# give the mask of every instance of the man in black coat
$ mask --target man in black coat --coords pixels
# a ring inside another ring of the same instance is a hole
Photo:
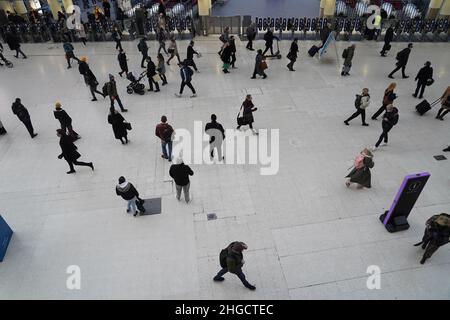
[[[298,43],[297,45],[298,40],[299,39],[295,38],[292,43],[288,54],[287,57],[290,61],[287,67],[290,71],[295,71],[293,68],[293,66],[297,58],[297,54],[299,50],[298,47]]]
[[[422,247],[425,251],[420,263],[424,264],[427,259],[429,259],[438,248],[450,242],[450,215],[445,213],[441,213],[441,214],[433,216],[427,220],[426,224],[426,228],[421,242],[415,244],[414,246],[422,245]]]
[[[272,32],[271,28],[268,28],[268,29],[265,35],[264,34],[265,45],[265,49],[263,53],[263,55],[270,49],[271,54],[272,56],[274,55],[273,50],[273,41],[275,38],[278,42],[278,37],[274,36],[273,32]]]
[[[25,60],[27,57],[23,52],[20,47],[20,41],[18,37],[19,36],[14,35],[10,32],[6,34],[5,40],[11,50],[15,50],[16,52],[15,58],[18,58],[19,52],[23,57]]]
[[[372,147],[372,151],[378,150],[377,149],[383,140],[384,140],[384,145],[387,145],[388,141],[388,134],[391,129],[398,123],[399,117],[398,113],[398,109],[391,104],[387,106],[385,114],[383,115],[382,128],[383,131],[374,147]]]
[[[199,72],[196,65],[194,61],[194,54],[196,54],[198,58],[199,54],[193,47],[194,45],[194,41],[190,41],[190,42],[187,48],[187,56],[186,60],[185,60],[188,66],[192,66],[196,72]]]
[[[424,66],[419,71],[415,79],[416,82],[417,80],[417,86],[414,94],[413,95],[416,99],[420,89],[419,99],[422,99],[425,88],[427,85],[428,81],[432,81],[433,75],[433,69],[431,66],[431,62],[427,61]]]
[[[121,72],[119,72],[119,74],[122,78],[122,75],[124,72],[126,76],[128,73],[128,67],[127,60],[128,60],[126,55],[124,51],[122,50],[121,49],[118,55],[118,59],[121,70]]]
[[[210,136],[209,144],[210,142],[210,156],[212,160],[214,157],[214,149],[217,149],[218,157],[219,161],[223,160],[224,158],[222,155],[222,143],[225,138],[225,131],[223,127],[220,123],[217,122],[217,117],[214,113],[211,116],[211,122],[206,124],[205,128],[205,132]]]
[[[15,101],[12,105],[12,110],[13,112],[25,126],[27,129],[32,139],[33,138],[35,137],[39,134],[35,133],[34,134],[34,129],[31,122],[30,116],[27,109],[21,104],[21,99],[17,97]]]
[[[124,199],[127,203],[127,208],[126,213],[130,213],[132,209],[134,212],[133,216],[135,217],[139,214],[136,206],[139,208],[140,213],[144,213],[145,209],[142,205],[145,201],[139,198],[139,193],[131,182],[126,181],[125,177],[121,176],[118,181],[120,182],[116,187],[116,194]]]
[[[380,55],[384,57],[386,56],[386,52],[389,51],[391,46],[390,43],[393,40],[394,30],[392,26],[389,26],[387,30],[386,31],[384,39],[384,45],[380,53]]]
[[[81,138],[73,129],[72,124],[72,120],[65,110],[63,110],[60,102],[57,102],[55,105],[54,117],[60,122],[61,128],[64,132],[65,133],[67,134],[67,130],[69,135],[73,140],[74,141],[80,138]]]
[[[176,164],[171,165],[169,172],[170,176],[174,179],[176,186],[176,198],[180,201],[181,196],[181,192],[183,189],[186,203],[190,203],[189,191],[190,187],[190,183],[189,176],[192,176],[194,173],[190,167],[184,164],[183,160],[179,157],[176,161]]]
[[[64,158],[69,165],[70,169],[66,174],[71,174],[76,172],[73,165],[84,166],[89,166],[94,171],[94,167],[92,162],[88,163],[82,162],[77,161],[82,156],[77,152],[77,148],[73,142],[71,137],[67,136],[62,129],[57,129],[57,136],[61,138],[59,142],[62,152],[58,157],[58,159]]]
[[[397,72],[397,71],[401,69],[402,71],[402,76],[404,79],[410,77],[405,75],[405,70],[413,44],[409,43],[407,48],[404,49],[398,53],[396,59],[398,60],[396,64],[397,66],[388,76],[388,77],[393,79],[393,74]]]
[[[95,75],[94,75],[86,61],[88,59],[85,57],[81,57],[79,67],[79,72],[84,78],[85,82],[90,88],[91,93],[93,97],[94,98],[90,101],[97,101],[97,99],[95,95],[96,92],[105,98],[106,96],[101,92],[97,90],[97,88],[99,84],[97,80]]]
[[[147,60],[147,75],[149,83],[150,89],[147,90],[150,91],[154,91],[153,88],[153,84],[154,84],[156,88],[155,92],[159,92],[160,91],[158,82],[154,80],[153,76],[157,75],[156,68],[156,66],[152,60],[151,57],[147,57],[146,62]]]

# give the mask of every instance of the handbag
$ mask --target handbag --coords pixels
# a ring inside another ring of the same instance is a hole
[[[264,59],[262,62],[261,60],[260,66],[261,70],[265,70],[268,69],[268,66],[266,61]]]
[[[161,81],[161,78],[159,74],[155,74],[152,78],[154,82],[158,82]]]
[[[168,53],[173,54],[175,52],[174,48],[169,48],[168,51]]]
[[[126,129],[130,131],[131,129],[132,131],[132,128],[131,123],[127,122],[124,122],[125,126]]]
[[[239,116],[242,109],[242,105],[241,108],[238,113],[237,118],[237,123],[239,126],[246,125],[246,120],[244,116],[242,115],[241,117]]]
[[[427,78],[426,85],[426,86],[430,86],[434,83],[434,79],[430,78],[428,80]]]

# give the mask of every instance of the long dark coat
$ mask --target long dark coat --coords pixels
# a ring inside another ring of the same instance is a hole
[[[108,117],[108,121],[112,126],[114,134],[116,139],[120,139],[127,136],[127,131],[126,127],[124,123],[125,119],[123,117],[120,113],[113,113],[115,114],[110,114]]]
[[[363,167],[359,169],[355,168],[346,176],[346,178],[350,178],[350,182],[355,183],[357,183],[367,188],[371,188],[371,175],[370,168],[374,168],[374,163],[372,159],[368,157],[364,157],[363,161],[364,165]]]
[[[124,53],[119,53],[118,55],[118,59],[121,70],[128,70],[127,59],[126,54]]]
[[[77,160],[77,159],[81,157],[82,156],[78,153],[76,145],[73,142],[72,138],[66,135],[62,135],[59,142],[62,152],[62,154],[64,158],[67,162],[73,162]]]

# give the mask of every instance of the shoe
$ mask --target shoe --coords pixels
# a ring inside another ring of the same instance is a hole
[[[35,133],[30,137],[32,138],[34,138],[39,134]]]
[[[346,121],[344,121],[344,124],[348,126],[349,126],[349,123]]]
[[[349,188],[351,184],[349,181],[346,181],[345,184],[347,188]]]
[[[75,170],[71,170],[65,173],[70,174],[77,172]]]
[[[256,79],[256,77],[251,77],[251,79]]]
[[[163,86],[169,84],[167,82],[163,82],[162,84]]]
[[[136,212],[132,215],[135,217],[141,214],[140,212]]]
[[[426,260],[425,256],[424,258],[421,259],[420,264],[424,264]]]
[[[427,244],[425,243],[422,244],[422,249],[425,250],[427,246]]]
[[[168,157],[164,155],[162,155],[160,156],[164,159],[168,159]]]
[[[155,91],[153,89],[149,89],[146,91],[150,92]]]
[[[159,88],[158,90],[153,91],[155,92],[160,92]]]
[[[254,285],[247,284],[249,285],[246,285],[246,289],[247,288],[253,291],[257,289],[256,288]]]
[[[409,76],[402,76],[403,79],[405,79],[409,78]]]
[[[239,69],[237,67],[233,66],[232,65],[232,69]]]
[[[173,94],[177,97],[180,97],[178,98],[182,97],[182,95],[177,93]]]
[[[213,278],[214,281],[221,282],[225,280],[225,278],[216,276]]]
[[[94,166],[92,162],[91,162],[89,166],[91,167],[92,171],[94,171]]]
[[[130,209],[127,209],[126,212],[129,213],[130,213]]]
[[[345,76],[345,73],[343,72],[341,72],[341,76]]]
[[[423,96],[420,96],[417,98],[422,99],[423,99]]]
[[[171,63],[167,62],[167,65],[170,66],[170,64]]]
[[[370,118],[375,121],[378,119],[375,117]]]
[[[193,98],[197,97],[196,93],[195,93],[190,96],[192,98]]]
[[[418,246],[422,244],[423,242],[422,240],[421,242],[414,244],[414,246]]]
[[[450,152],[450,146],[442,150],[444,152]]]
[[[391,75],[388,75],[388,78],[394,79],[395,78]]]
[[[14,55],[15,58],[20,58],[18,56]]]
[[[71,69],[71,66],[68,66],[67,69]]]
[[[256,50],[252,48],[249,50],[254,51]]]
[[[96,100],[98,99],[95,98],[91,99],[91,101],[98,101]]]
[[[372,152],[376,152],[374,151],[378,150],[378,147],[374,146],[373,146],[370,148]]]
[[[416,98],[417,98],[417,95],[416,94],[412,94],[413,97]]]
[[[442,116],[438,118],[439,120],[443,121],[444,119]]]
[[[389,144],[385,142],[380,146],[387,146]]]
[[[369,126],[369,124],[365,123],[363,123],[362,126]]]
[[[120,111],[124,112],[128,112],[128,109],[123,109]]]
[[[267,75],[265,75],[264,74],[263,79],[266,79],[267,77]]]

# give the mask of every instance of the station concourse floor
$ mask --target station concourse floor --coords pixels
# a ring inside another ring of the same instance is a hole
[[[314,42],[300,41],[300,55],[294,67],[296,72],[288,72],[286,56],[290,41],[281,42],[282,60],[269,60],[268,79],[251,80],[256,52],[246,51],[244,43],[237,41],[237,69],[226,75],[222,73],[218,51],[220,44],[217,37],[196,38],[195,48],[204,55],[196,60],[200,73],[193,75],[193,82],[199,96],[191,100],[188,87],[183,98],[174,97],[180,86],[179,70],[174,62],[166,69],[169,85],[161,87],[161,92],[129,95],[124,91],[128,81],[118,76],[117,54],[114,42],[74,44],[76,56],[85,55],[100,83],[99,90],[111,72],[116,76],[119,93],[128,112],[122,115],[133,125],[129,145],[121,146],[106,120],[109,107],[109,99],[93,102],[75,63],[73,69],[67,69],[61,44],[23,44],[22,49],[30,58],[16,60],[7,48],[6,55],[14,64],[14,69],[0,69],[0,117],[9,134],[0,137],[0,213],[15,232],[4,260],[0,265],[0,299],[450,299],[450,245],[441,247],[425,265],[418,264],[423,251],[412,245],[421,239],[425,222],[431,215],[450,211],[450,160],[437,161],[432,157],[450,144],[450,115],[443,121],[435,120],[436,108],[420,118],[413,109],[419,101],[410,96],[415,88],[414,76],[427,60],[433,62],[435,83],[426,89],[424,97],[430,101],[436,100],[450,83],[450,43],[415,43],[407,68],[408,80],[396,75],[400,121],[389,134],[389,145],[375,152],[371,189],[345,188],[344,179],[356,155],[365,147],[374,145],[381,132],[381,120],[373,121],[369,118],[380,106],[384,90],[391,81],[386,75],[394,68],[395,54],[407,44],[394,42],[387,58],[378,56],[382,43],[357,42],[351,77],[340,77],[341,53],[348,43],[337,42],[338,56],[332,46],[321,61],[305,54]],[[235,128],[237,112],[248,91],[259,110],[254,114],[256,129],[279,129],[279,172],[274,175],[260,175],[260,165],[190,165],[195,173],[191,179],[192,203],[188,205],[175,199],[168,172],[169,164],[160,157],[162,147],[154,135],[154,127],[164,113],[175,129],[193,130],[195,121],[207,122],[212,112],[227,129]],[[409,217],[410,230],[389,234],[378,220],[379,215],[389,208],[405,175],[427,171],[432,175]],[[55,101],[60,101],[73,120],[74,128],[83,138],[76,142],[83,161],[94,161],[95,171],[79,166],[75,175],[67,175],[67,162],[57,159],[60,150],[55,132],[59,124],[53,115]],[[223,283],[216,283],[211,280],[219,269],[218,257],[220,250],[236,239],[247,243],[244,271],[249,281],[258,288],[253,292],[243,287],[236,276],[227,274]],[[144,198],[162,197],[162,214],[134,218],[125,212],[126,203],[114,193],[117,180],[122,174],[133,183]],[[369,127],[362,127],[359,117],[346,126],[342,122],[355,111],[354,99],[364,86],[369,88],[372,102],[367,111]],[[38,136],[32,140],[24,127],[11,112],[11,102],[18,96],[29,111]],[[130,71],[141,72],[137,41],[123,43],[129,62]],[[66,288],[67,267],[75,264],[81,268],[81,291]],[[369,265],[379,266],[381,273],[381,289],[369,290],[366,285]],[[178,41],[179,51],[184,58],[188,41]],[[154,61],[157,45],[154,41],[148,43]],[[207,220],[207,213],[216,213],[217,220]],[[254,48],[264,48],[264,41],[257,41]]]

